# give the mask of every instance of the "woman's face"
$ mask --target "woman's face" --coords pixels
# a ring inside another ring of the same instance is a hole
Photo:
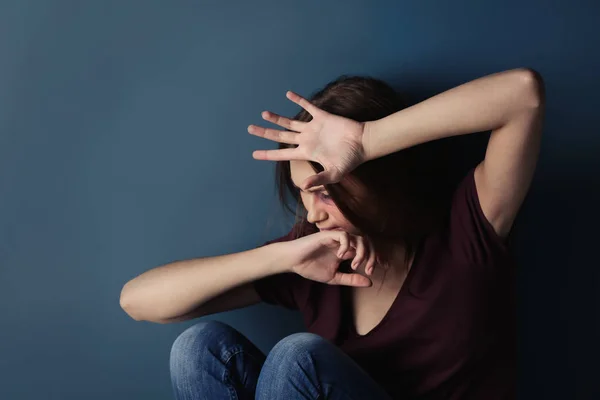
[[[303,205],[307,211],[307,219],[309,223],[314,224],[321,230],[334,228],[340,228],[349,233],[357,235],[358,231],[342,214],[328,194],[323,186],[313,187],[306,191],[302,191],[298,188],[308,177],[316,174],[308,161],[292,160],[290,163],[291,177],[294,184],[300,192],[300,195]]]

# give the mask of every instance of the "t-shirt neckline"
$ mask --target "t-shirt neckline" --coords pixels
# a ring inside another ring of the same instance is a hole
[[[415,252],[412,263],[404,282],[395,297],[391,305],[384,316],[379,323],[368,332],[366,334],[362,335],[357,332],[354,322],[354,318],[352,310],[349,305],[346,311],[348,319],[348,323],[350,336],[357,338],[366,338],[370,336],[380,329],[381,326],[385,325],[391,314],[393,309],[396,308],[398,302],[407,295],[412,295],[409,288],[412,280],[415,274],[418,269],[419,261],[421,257],[421,252],[424,240],[421,240],[417,246]],[[345,298],[349,299],[349,295]]]

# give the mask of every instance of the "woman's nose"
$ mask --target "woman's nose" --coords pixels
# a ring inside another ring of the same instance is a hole
[[[314,224],[326,218],[326,213],[321,209],[319,201],[316,198],[316,196],[309,196],[307,203],[305,206],[307,210],[307,221],[312,224]]]

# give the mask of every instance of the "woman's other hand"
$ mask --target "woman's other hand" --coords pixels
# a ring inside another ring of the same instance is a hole
[[[344,260],[353,259],[352,269],[355,270],[364,263],[364,271],[368,276],[372,273],[376,258],[372,244],[363,237],[350,234],[342,230],[331,230],[318,232],[292,241],[284,242],[288,249],[289,254],[292,258],[292,271],[308,279],[329,284],[334,284],[361,287],[368,287],[373,284],[368,277],[357,273],[344,273],[339,271],[339,264]]]

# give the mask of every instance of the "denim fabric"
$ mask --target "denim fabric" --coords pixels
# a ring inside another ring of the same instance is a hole
[[[309,333],[296,333],[286,337],[277,343],[266,357],[263,353],[241,333],[228,325],[218,321],[202,321],[185,330],[173,343],[170,358],[170,371],[173,390],[176,400],[267,399],[271,400],[282,399],[325,399],[378,400],[390,398],[354,361],[333,344],[317,335]]]

